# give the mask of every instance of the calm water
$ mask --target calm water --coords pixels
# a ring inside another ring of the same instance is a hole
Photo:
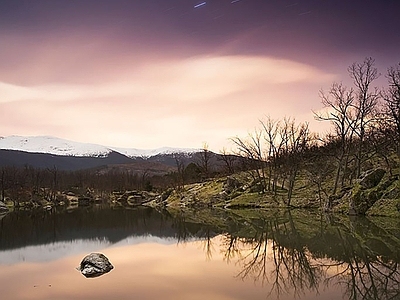
[[[400,293],[400,225],[398,220],[388,219],[373,219],[324,216],[304,211],[240,211],[232,212],[205,210],[200,212],[160,212],[150,209],[127,210],[96,207],[62,212],[13,212],[3,217],[0,222],[0,265],[1,299],[226,299],[400,299]],[[90,252],[100,252],[105,254],[115,267],[111,272],[100,277],[87,279],[75,269],[83,257]]]

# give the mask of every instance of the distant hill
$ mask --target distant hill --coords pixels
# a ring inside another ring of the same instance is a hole
[[[121,148],[115,147],[110,147],[96,144],[76,142],[49,136],[33,136],[29,137],[21,136],[9,136],[7,137],[0,137],[0,149],[7,150],[13,150],[34,153],[40,153],[51,154],[61,156],[92,157],[105,157],[114,152],[132,158],[138,158],[136,157],[147,158],[161,154],[186,153],[199,152],[199,149],[177,148],[166,147],[154,149]]]
[[[22,167],[26,165],[36,168],[51,168],[55,167],[60,170],[66,170],[71,171],[83,169],[87,169],[116,164],[128,164],[135,160],[116,152],[110,152],[107,156],[101,157],[85,157],[67,156],[39,153],[34,153],[12,150],[0,150],[0,167],[9,166]]]
[[[20,167],[27,166],[31,166],[35,168],[56,168],[60,170],[73,171],[87,169],[97,169],[102,172],[112,171],[147,172],[151,174],[164,174],[177,169],[176,153],[179,157],[186,166],[193,162],[197,164],[200,160],[201,150],[197,149],[170,148],[166,147],[150,150],[143,150],[132,148],[120,148],[108,147],[96,144],[80,143],[53,137],[42,136],[34,137],[11,136],[9,137],[0,138],[0,167],[11,166]],[[217,169],[222,167],[223,163],[220,159],[220,155],[209,151],[210,157],[209,163],[212,167]]]

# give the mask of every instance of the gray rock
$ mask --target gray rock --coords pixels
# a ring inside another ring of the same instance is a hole
[[[241,183],[236,178],[229,176],[228,176],[225,183],[224,183],[223,187],[223,191],[229,194],[234,190],[239,188],[241,187]]]
[[[143,204],[144,200],[145,199],[141,196],[143,195],[130,195],[132,196],[128,196],[127,200],[127,204],[132,205],[139,205]]]
[[[400,199],[400,188],[395,187],[386,192],[383,196],[383,198],[392,199]]]
[[[221,198],[223,200],[227,200],[229,197],[228,193],[225,191],[223,191],[218,194],[219,198]]]
[[[100,253],[92,253],[84,257],[80,264],[80,265],[77,269],[86,277],[97,277],[109,272],[114,268],[106,256]]]
[[[9,212],[9,210],[7,206],[1,201],[0,202],[0,211],[1,213],[5,213]]]
[[[359,182],[361,186],[365,189],[369,189],[374,187],[378,185],[382,179],[386,172],[384,169],[382,169],[378,168],[380,169],[375,169],[369,170],[362,175]]]

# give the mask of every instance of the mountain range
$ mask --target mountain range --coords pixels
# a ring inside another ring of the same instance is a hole
[[[155,170],[159,169],[165,171],[172,167],[176,167],[176,162],[174,158],[174,153],[181,153],[189,160],[202,150],[197,149],[179,148],[173,148],[167,147],[149,150],[145,150],[133,148],[125,148],[109,147],[96,144],[85,143],[81,143],[49,136],[36,136],[32,137],[18,136],[9,136],[7,137],[0,137],[0,167],[7,166],[31,166],[35,168],[56,168],[60,170],[75,170],[86,169],[117,165],[119,166],[124,165],[133,168],[146,169],[150,167]]]
[[[131,158],[144,157],[150,157],[162,154],[185,153],[199,152],[199,149],[177,148],[166,147],[149,150],[130,148],[109,147],[96,144],[76,142],[51,136],[34,136],[30,137],[18,136],[9,136],[7,137],[0,137],[0,149],[5,150],[11,150],[35,153],[42,153],[63,156],[90,157],[107,157],[112,152],[116,152]]]

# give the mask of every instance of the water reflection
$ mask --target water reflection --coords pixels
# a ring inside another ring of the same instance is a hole
[[[311,292],[318,294],[321,288],[339,284],[343,291],[343,297],[350,299],[400,299],[399,248],[400,244],[398,224],[391,224],[397,220],[386,219],[388,224],[382,223],[383,219],[375,219],[381,226],[365,218],[354,218],[326,216],[319,216],[301,212],[293,216],[289,210],[281,214],[276,215],[268,214],[248,217],[238,216],[234,223],[243,225],[239,231],[231,231],[224,234],[221,243],[218,248],[222,251],[224,259],[227,263],[233,262],[239,265],[240,269],[236,276],[244,280],[248,279],[270,287],[268,294],[278,297],[284,294],[290,294],[295,297],[300,297]],[[211,258],[214,247],[211,238],[204,237],[204,247],[206,256]]]
[[[0,264],[13,264],[23,261],[33,262],[66,260],[86,252],[105,250],[117,268],[115,274],[108,275],[111,281],[125,282],[119,275],[126,275],[139,267],[143,276],[137,279],[145,286],[149,286],[149,277],[167,281],[172,285],[184,282],[185,286],[173,286],[182,293],[174,293],[175,297],[188,292],[186,288],[195,287],[181,278],[186,276],[198,283],[204,281],[204,268],[215,276],[211,279],[219,283],[218,293],[226,293],[209,299],[241,299],[240,295],[247,299],[284,298],[324,299],[324,297],[353,299],[400,299],[400,270],[399,265],[400,227],[397,220],[381,219],[350,218],[343,216],[330,216],[302,211],[230,211],[206,210],[199,212],[168,211],[160,212],[151,209],[129,210],[92,209],[64,213],[34,212],[12,213],[0,220]],[[245,291],[235,286],[236,297],[224,285],[237,284],[237,280],[244,283]],[[143,290],[140,297],[151,299],[150,293]],[[12,254],[26,251],[22,260]],[[206,262],[199,262],[199,251]],[[248,283],[256,283],[253,287]]]
[[[76,209],[72,211],[51,212],[42,210],[13,212],[9,214],[0,221],[0,250],[17,248],[29,245],[39,245],[59,242],[64,241],[87,240],[102,240],[106,241],[110,244],[115,244],[129,236],[139,236],[154,235],[162,238],[174,237],[176,232],[171,226],[172,222],[171,218],[152,209],[125,210],[121,209],[115,210],[98,207],[92,207],[90,208]]]
[[[237,261],[240,266],[240,270],[237,275],[241,280],[250,279],[263,285],[269,284],[270,288],[268,295],[280,296],[285,293],[290,294],[298,298],[310,292],[318,293],[321,287],[338,284],[344,289],[345,299],[400,299],[399,285],[400,275],[398,262],[381,256],[371,256],[370,249],[359,244],[355,245],[352,240],[338,230],[338,234],[342,240],[341,244],[343,252],[346,257],[346,261],[334,261],[326,256],[319,258],[317,254],[309,251],[306,245],[299,244],[295,238],[292,245],[285,243],[285,247],[277,240],[269,239],[266,231],[253,239],[243,239],[228,235],[224,236],[223,245],[224,256],[227,262]],[[280,227],[270,227],[270,234],[275,235],[283,234]],[[359,247],[356,252],[354,247]]]
[[[338,229],[338,235],[340,236],[342,248],[346,257],[346,261],[339,261],[334,264],[338,271],[327,280],[328,282],[333,279],[337,279],[341,285],[345,286],[346,292],[346,296],[350,299],[400,299],[400,278],[398,261],[391,258],[390,255],[374,251],[374,249],[369,247],[368,243],[364,243],[358,239],[354,239],[351,235],[342,233]],[[379,248],[387,250],[386,245],[382,243]]]

